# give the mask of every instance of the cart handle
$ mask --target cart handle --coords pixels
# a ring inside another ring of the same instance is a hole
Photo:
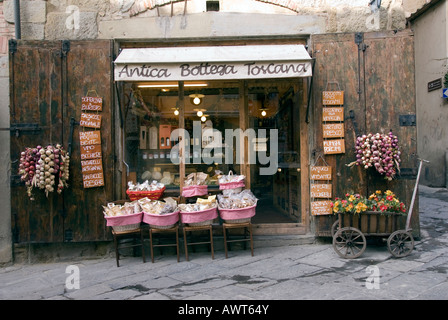
[[[428,162],[430,161],[419,158],[417,158],[419,161],[418,171],[412,197],[411,202],[408,213],[406,223],[406,231],[410,231],[411,230],[410,226],[410,222],[412,214],[414,204],[417,192],[418,185],[420,178],[423,161],[425,163],[430,163]]]

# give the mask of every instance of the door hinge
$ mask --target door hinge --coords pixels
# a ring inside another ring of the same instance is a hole
[[[14,123],[16,124],[11,124],[9,129],[12,136],[13,135],[14,135],[19,138],[20,134],[29,134],[33,135],[38,134],[42,131],[43,128],[38,125],[40,124],[32,123]]]
[[[9,53],[12,54],[16,53],[17,51],[17,40],[15,39],[10,39],[9,42]]]

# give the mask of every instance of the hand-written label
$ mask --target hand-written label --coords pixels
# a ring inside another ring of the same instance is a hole
[[[81,146],[92,145],[96,145],[101,144],[101,136],[100,131],[88,131],[84,132],[80,131],[79,134],[80,140],[80,144]]]
[[[333,123],[331,124],[323,124],[323,138],[339,138],[344,137],[344,124],[342,123]]]
[[[342,91],[323,91],[322,101],[323,105],[343,105],[344,101],[344,95],[343,97],[344,92]]]
[[[81,127],[100,128],[101,126],[101,115],[95,114],[82,113],[81,115],[80,124]]]
[[[311,184],[311,197],[316,198],[331,198],[332,196],[332,185],[330,184]]]
[[[94,111],[102,111],[102,105],[103,101],[102,98],[98,97],[82,97],[82,105],[81,110]]]
[[[92,173],[103,172],[102,160],[101,158],[97,158],[99,159],[87,160],[81,161],[82,172],[83,174]]]
[[[103,172],[97,172],[99,173],[84,174],[83,177],[83,182],[84,188],[88,188],[95,187],[104,186],[104,179]]]
[[[313,180],[331,180],[332,178],[332,167],[328,166],[313,166],[312,168],[311,166],[310,179]]]
[[[336,140],[324,140],[323,145],[324,143],[324,154],[336,154],[345,153],[345,143],[344,139],[338,139]]]
[[[323,120],[324,122],[331,121],[344,121],[344,108],[342,107],[325,107],[322,112],[323,116]]]
[[[331,201],[327,200],[323,201],[312,201],[311,204],[311,211],[312,215],[328,215],[332,214],[331,203]]]
[[[85,160],[92,159],[101,158],[102,154],[101,153],[101,145],[89,145],[87,146],[81,146],[81,160]]]

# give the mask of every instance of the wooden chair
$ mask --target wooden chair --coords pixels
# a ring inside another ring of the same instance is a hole
[[[185,226],[183,227],[184,239],[185,250],[186,260],[189,261],[188,252],[188,246],[191,245],[210,244],[210,248],[212,259],[214,259],[213,237],[212,227],[211,223],[210,225],[198,226]],[[188,243],[188,232],[192,233],[190,232],[206,231],[207,229],[209,232],[209,241],[192,242]]]
[[[150,226],[149,229],[150,244],[151,252],[151,259],[154,264],[154,247],[176,247],[177,255],[177,260],[179,263],[179,226],[177,223],[174,227],[166,229],[155,228]],[[154,244],[154,239],[153,234],[161,234],[164,233],[175,233],[175,238],[176,242],[174,243],[165,244],[161,244],[159,238],[159,244]]]
[[[116,257],[116,261],[117,267],[119,267],[120,253],[120,249],[141,247],[141,253],[144,264],[146,262],[144,246],[144,242],[143,231],[141,224],[139,228],[127,231],[115,231],[111,226],[114,241],[114,245]],[[123,205],[128,200],[117,200],[115,201],[109,201],[119,205]],[[120,241],[125,239],[132,240],[133,244],[120,243]],[[136,242],[137,239],[140,242]],[[135,249],[134,254],[135,256]]]
[[[239,223],[223,223],[223,234],[224,240],[225,256],[227,259],[228,255],[228,250],[230,247],[230,243],[239,242],[243,242],[244,244],[244,250],[246,247],[246,242],[250,242],[251,251],[251,255],[254,256],[253,238],[252,233],[252,225],[250,221],[249,222]],[[243,238],[239,237],[235,239],[236,238],[229,238],[227,234],[228,229],[236,229],[239,228],[243,228],[244,230]]]
[[[143,259],[143,263],[146,263],[144,247],[143,231],[141,227],[140,228],[128,231],[114,231],[112,228],[112,233],[114,240],[114,244],[116,257],[116,261],[117,267],[119,267],[120,253],[119,254],[120,249],[129,248],[141,247],[141,254]],[[120,244],[120,240],[124,239],[124,238],[133,240],[133,244]],[[135,242],[139,237],[139,242],[135,243]],[[135,255],[135,250],[134,253]]]

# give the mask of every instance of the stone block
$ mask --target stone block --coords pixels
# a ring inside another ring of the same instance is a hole
[[[21,22],[36,23],[46,23],[46,1],[40,0],[36,0],[32,1],[28,0],[21,0],[20,2]],[[6,21],[10,23],[14,23],[14,0],[4,0],[4,16]]]
[[[26,22],[21,24],[21,35],[22,39],[27,40],[44,40],[45,34],[45,26],[44,24],[32,23],[26,23]]]
[[[47,21],[45,28],[45,40],[63,40],[96,39],[98,35],[97,18],[98,13],[95,11],[73,11],[75,12],[67,13],[54,12],[48,14]]]

